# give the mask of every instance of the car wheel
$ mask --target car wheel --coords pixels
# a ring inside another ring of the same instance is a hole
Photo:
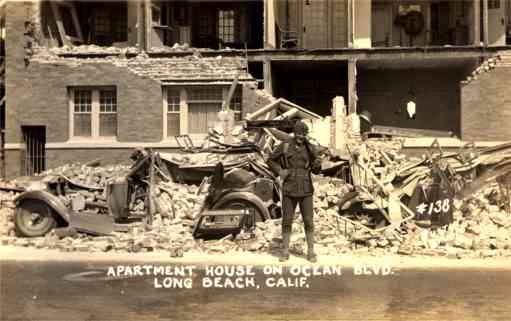
[[[41,202],[35,201],[26,201],[16,208],[15,217],[15,223],[17,234],[21,236],[30,237],[36,237],[43,236],[56,227],[57,223],[52,210],[49,206]]]

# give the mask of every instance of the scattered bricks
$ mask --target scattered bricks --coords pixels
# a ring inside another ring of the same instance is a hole
[[[491,221],[497,225],[498,226],[503,227],[507,227],[511,226],[511,217],[501,212],[493,212],[490,216]]]
[[[473,245],[473,240],[469,237],[463,234],[459,234],[461,235],[457,235],[454,241],[454,246],[457,247],[464,249],[471,249]]]
[[[113,245],[110,242],[106,241],[101,241],[97,242],[93,242],[91,245],[91,250],[96,250],[100,252],[105,252],[109,251],[113,249]]]
[[[24,238],[19,238],[15,240],[14,245],[19,246],[28,246],[30,242],[29,241],[28,239]]]
[[[410,246],[402,246],[398,249],[397,253],[401,255],[412,255],[413,253],[413,248]]]
[[[489,258],[497,256],[499,253],[499,251],[495,250],[483,250],[482,252],[481,250],[480,256],[483,258]]]
[[[466,229],[467,232],[476,235],[480,235],[481,233],[481,226],[479,225],[473,224],[469,224]]]
[[[46,243],[44,238],[40,237],[42,238],[38,238],[34,240],[34,246],[39,249],[46,247]]]
[[[7,236],[3,236],[1,239],[1,244],[4,245],[10,245],[15,243],[16,239],[17,238]]]
[[[53,233],[59,238],[72,237],[77,235],[78,234],[76,230],[72,227],[64,227],[60,228],[57,228],[53,230]]]

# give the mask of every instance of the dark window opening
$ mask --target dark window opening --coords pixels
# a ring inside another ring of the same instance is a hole
[[[207,1],[201,2],[178,2],[171,5],[172,16],[175,20],[170,23],[177,27],[189,27],[191,44],[193,47],[202,48],[220,49],[228,47],[235,49],[251,49],[263,47],[263,12],[264,2],[261,0],[253,0],[251,1],[233,1],[211,2]],[[175,42],[186,42],[187,39],[183,33],[176,32],[175,38]]]
[[[128,7],[126,1],[68,1],[56,2],[44,1],[41,7],[41,29],[49,45],[64,45],[70,42],[75,45],[84,44],[92,44],[102,46],[111,46],[115,43],[122,43],[128,41]],[[71,39],[63,39],[62,31],[67,37]]]
[[[46,156],[45,152],[46,134],[46,126],[22,126],[24,149],[22,154],[23,170],[23,175],[27,175],[30,176],[41,172],[46,169]]]
[[[71,9],[68,7],[59,7],[60,13],[64,27],[66,31],[66,34],[72,37],[76,37],[78,36],[74,26],[72,16]]]

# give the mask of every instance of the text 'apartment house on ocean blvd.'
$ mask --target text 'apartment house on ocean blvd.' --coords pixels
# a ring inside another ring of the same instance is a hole
[[[126,161],[132,148],[139,146],[165,150],[175,149],[174,135],[187,134],[198,140],[204,136],[222,105],[233,79],[240,80],[230,105],[238,119],[268,102],[269,98],[260,94],[257,87],[276,97],[282,97],[321,115],[330,115],[333,97],[343,96],[349,113],[369,110],[375,124],[408,128],[450,131],[463,141],[496,142],[511,138],[511,101],[505,92],[511,80],[511,57],[510,42],[511,8],[509,0],[423,1],[377,0],[327,0],[159,1],[142,0],[138,1],[4,1],[1,5],[2,52],[4,60],[2,115],[3,134],[1,163],[4,175],[10,177],[32,173],[71,162],[84,162],[99,158],[109,161]],[[413,101],[416,116],[410,118],[407,109]]]

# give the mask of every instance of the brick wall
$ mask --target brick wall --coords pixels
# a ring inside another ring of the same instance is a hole
[[[480,74],[477,79],[461,86],[462,126],[462,139],[468,141],[502,141],[511,139],[511,97],[509,93],[511,74],[511,66],[499,66],[489,72]]]
[[[373,117],[373,123],[380,125],[425,129],[449,130],[459,134],[460,126],[460,93],[459,84],[465,71],[455,68],[435,69],[431,68],[425,69],[383,70],[365,70],[359,68],[357,82],[358,103],[357,107],[358,111],[369,110]],[[416,112],[416,119],[407,119],[406,104],[410,98],[409,94],[410,90],[415,94]]]
[[[24,36],[24,23],[32,17],[31,11],[24,5],[8,3],[6,10],[7,21],[6,58],[6,98],[8,102],[6,113],[6,144],[23,144],[21,127],[25,125],[46,126],[46,143],[63,143],[69,139],[69,128],[70,120],[68,95],[69,87],[82,86],[115,86],[117,94],[117,141],[122,142],[161,142],[163,130],[162,84],[150,75],[135,74],[127,65],[113,63],[107,59],[82,60],[78,59],[44,59],[40,56],[30,60],[28,65],[25,64],[25,52],[26,40]],[[95,144],[91,143],[91,149],[46,149],[47,169],[70,162],[84,162],[101,157],[108,162],[126,161],[131,149],[93,149]],[[22,151],[10,149],[6,153],[6,170],[8,178],[22,174],[21,164]],[[149,64],[146,69],[151,70],[157,69],[168,70],[169,66],[153,65]],[[191,65],[202,65],[197,61],[188,59],[188,65],[180,66],[184,71]],[[142,57],[141,63],[148,60]]]

